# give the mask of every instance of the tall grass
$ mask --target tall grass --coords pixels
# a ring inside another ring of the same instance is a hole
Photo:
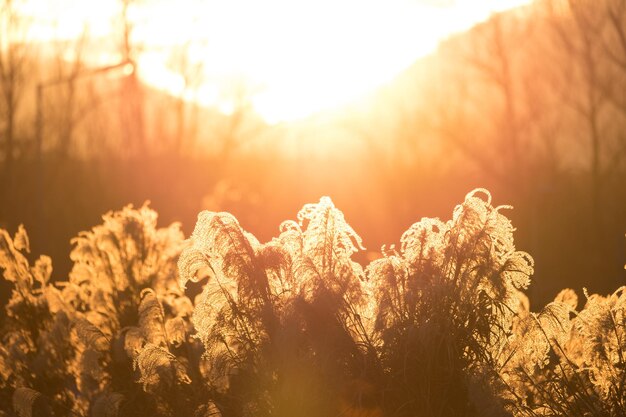
[[[586,304],[578,311],[578,298],[572,290],[564,290],[539,313],[531,313],[523,290],[529,285],[534,265],[530,254],[515,250],[512,225],[504,213],[508,206],[493,207],[488,191],[480,189],[469,193],[447,221],[423,218],[402,235],[399,247],[383,248],[383,256],[364,268],[351,258],[362,246],[361,239],[328,197],[304,206],[294,221],[281,223],[278,236],[262,244],[228,213],[201,212],[192,236],[185,241],[177,224],[157,229],[155,212],[145,206],[106,214],[101,224],[73,239],[73,268],[68,280],[52,279],[51,259],[43,256],[30,265],[28,237],[21,227],[13,237],[0,230],[0,267],[14,288],[1,324],[0,415],[151,416],[295,417],[316,416],[625,416],[626,342],[623,287],[607,297],[585,294]]]

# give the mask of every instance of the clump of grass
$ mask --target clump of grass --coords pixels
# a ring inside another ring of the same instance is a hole
[[[43,255],[31,265],[27,259],[28,237],[21,226],[14,237],[0,229],[0,267],[14,288],[1,324],[0,367],[0,410],[0,415],[296,417],[321,416],[617,416],[626,415],[626,298],[624,287],[606,297],[585,294],[586,305],[578,311],[578,298],[572,290],[564,290],[539,313],[530,313],[524,290],[529,284],[534,265],[531,256],[515,249],[512,224],[503,213],[507,206],[493,207],[487,190],[471,191],[447,221],[423,218],[402,235],[399,248],[383,249],[384,256],[364,268],[351,258],[362,246],[361,239],[328,197],[304,206],[295,220],[282,223],[277,237],[262,244],[228,213],[201,212],[192,236],[185,241],[178,225],[156,228],[157,214],[146,206],[105,214],[103,223],[73,240],[73,267],[68,280],[51,283],[52,261]],[[203,290],[192,302],[184,292],[188,281],[197,281]]]
[[[408,416],[437,416],[484,415],[484,409],[479,411],[477,401],[490,392],[481,392],[478,399],[475,390],[499,361],[520,308],[519,290],[527,286],[533,270],[532,258],[528,254],[514,250],[511,222],[500,212],[507,207],[491,207],[491,197],[486,190],[476,190],[466,196],[464,203],[456,207],[450,221],[424,218],[402,235],[400,249],[387,251],[385,257],[372,263],[368,268],[368,277],[371,282],[376,307],[373,334],[376,338],[381,365],[384,370],[384,407],[389,415]],[[501,401],[493,395],[491,407],[497,410],[502,410]]]
[[[316,204],[307,205],[298,213],[298,222],[288,221],[281,224],[279,236],[266,244],[261,244],[251,235],[243,230],[234,217],[225,213],[201,212],[189,245],[183,252],[179,261],[182,284],[208,275],[208,281],[196,302],[193,321],[211,367],[208,377],[215,405],[226,416],[305,416],[336,415],[344,386],[357,376],[364,377],[368,371],[367,330],[358,313],[367,303],[364,272],[361,266],[350,259],[361,243],[360,238],[345,221],[343,215],[327,197]]]
[[[26,232],[21,227],[13,239],[4,231],[0,231],[0,265],[4,270],[4,277],[13,283],[13,291],[2,326],[3,343],[0,349],[0,382],[2,409],[15,409],[18,416],[30,413],[56,416],[77,415],[83,416],[134,415],[190,415],[199,405],[186,387],[191,383],[184,364],[200,359],[200,345],[189,338],[193,330],[189,320],[193,306],[179,286],[176,262],[184,244],[183,236],[177,224],[161,229],[156,227],[157,214],[146,206],[136,209],[129,206],[120,211],[105,214],[103,224],[74,238],[71,256],[74,266],[67,281],[49,282],[52,270],[50,258],[43,256],[31,267],[23,254],[28,251]],[[176,369],[175,377],[183,384],[166,383],[169,368]],[[13,392],[37,394],[15,396]]]

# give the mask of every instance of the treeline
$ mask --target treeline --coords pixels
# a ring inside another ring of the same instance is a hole
[[[515,218],[522,227],[517,238],[532,250],[542,267],[537,271],[537,295],[543,297],[556,293],[564,281],[576,287],[584,285],[585,276],[600,275],[610,277],[615,286],[623,282],[626,247],[623,237],[626,226],[626,4],[623,0],[582,1],[570,0],[541,0],[519,8],[494,15],[487,21],[444,42],[435,54],[415,64],[394,84],[383,90],[366,112],[353,112],[348,122],[356,136],[365,137],[372,162],[379,166],[390,183],[388,199],[410,211],[415,209],[415,194],[411,190],[417,166],[428,167],[437,179],[442,171],[475,184],[486,184],[506,196],[518,209]],[[607,281],[600,289],[608,291],[611,286]]]

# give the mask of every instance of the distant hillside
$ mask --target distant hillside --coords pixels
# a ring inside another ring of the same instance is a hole
[[[599,2],[570,2],[543,0],[530,5],[494,15],[487,21],[442,43],[435,53],[421,59],[364,102],[356,103],[336,118],[335,124],[343,126],[362,147],[378,170],[387,169],[389,178],[415,178],[416,166],[433,178],[454,171],[464,181],[501,190],[516,207],[515,219],[536,225],[520,236],[520,243],[537,255],[537,291],[542,294],[556,292],[554,277],[568,277],[573,287],[584,285],[584,276],[602,276],[620,286],[624,279],[626,214],[626,133],[626,2],[617,0],[603,0]],[[399,191],[397,205],[414,198]],[[407,190],[412,187],[388,183],[388,187]]]

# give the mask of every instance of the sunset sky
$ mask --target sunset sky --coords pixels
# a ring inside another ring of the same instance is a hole
[[[242,82],[247,85],[253,106],[269,123],[298,119],[317,111],[341,105],[355,99],[391,79],[421,56],[433,51],[440,40],[487,18],[490,13],[523,4],[529,0],[389,0],[385,1],[329,0],[306,1],[274,0],[259,1],[146,0],[134,2],[128,12],[133,24],[133,41],[143,49],[138,58],[140,76],[150,85],[177,94],[187,94],[191,100],[191,91],[183,92],[183,79],[171,63],[172,52],[184,46],[189,64],[201,69],[202,81],[192,97],[203,104],[219,106],[225,113],[229,111],[229,85]],[[76,0],[26,0],[20,3],[23,12],[33,18],[31,39],[72,38],[87,30],[91,37],[104,37],[111,35],[119,25],[121,0],[84,1]],[[109,51],[103,51],[98,63],[120,59]]]

